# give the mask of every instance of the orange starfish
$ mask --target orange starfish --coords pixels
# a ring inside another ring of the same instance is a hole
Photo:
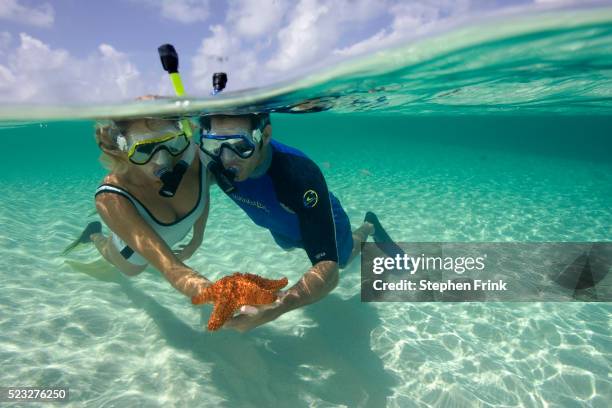
[[[198,295],[192,297],[192,304],[214,303],[214,308],[208,323],[208,329],[212,331],[217,330],[241,307],[247,305],[261,305],[273,303],[277,298],[275,292],[287,285],[288,281],[287,278],[276,280],[266,279],[254,274],[236,272],[231,275],[223,277],[210,286],[200,291]]]

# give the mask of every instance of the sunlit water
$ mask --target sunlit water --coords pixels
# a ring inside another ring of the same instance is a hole
[[[69,386],[72,406],[372,406],[608,406],[612,396],[610,303],[475,303],[360,303],[358,261],[342,272],[339,287],[325,299],[244,335],[227,330],[211,334],[202,329],[211,307],[195,308],[152,269],[133,279],[122,278],[89,247],[62,257],[60,253],[94,216],[93,193],[105,173],[98,162],[92,120],[22,123],[14,120],[57,117],[70,112],[70,118],[177,110],[173,102],[102,107],[3,108],[0,213],[0,362],[0,386]],[[282,86],[211,99],[193,100],[181,110],[263,107],[275,111],[330,110],[324,113],[296,114],[277,113],[272,115],[274,138],[303,150],[321,166],[331,190],[338,196],[356,228],[367,210],[376,210],[391,236],[400,241],[612,241],[612,12],[603,10],[554,15],[456,30],[323,71]],[[281,251],[266,231],[258,228],[215,187],[204,244],[187,263],[211,279],[239,270],[296,282],[310,265],[303,251]]]

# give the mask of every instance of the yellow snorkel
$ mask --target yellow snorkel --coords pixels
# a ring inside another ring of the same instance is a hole
[[[164,197],[170,198],[174,197],[180,183],[194,156],[192,143],[189,150],[185,153],[188,158],[183,157],[173,168],[163,167],[156,172],[156,176],[163,182],[158,194]],[[169,73],[176,95],[180,97],[184,95],[184,90],[180,76],[178,72],[178,56],[174,47],[170,44],[164,44],[158,48],[158,50],[163,68]],[[192,130],[191,125],[188,119],[182,117],[179,121],[182,130],[189,139],[191,144],[192,134]]]
[[[176,96],[183,97],[185,93],[181,78],[178,69],[179,62],[177,53],[172,44],[165,44],[158,47],[158,51],[163,68],[169,74]],[[192,130],[189,121],[184,118],[180,120],[182,129],[188,137],[192,137]]]

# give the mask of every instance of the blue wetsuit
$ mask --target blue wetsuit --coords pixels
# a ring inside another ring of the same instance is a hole
[[[273,140],[270,142],[271,152],[267,169],[264,173],[241,182],[235,182],[236,190],[228,195],[233,201],[237,203],[256,224],[269,230],[277,244],[286,250],[297,247],[305,249],[313,265],[324,260],[336,261],[341,267],[345,266],[352,252],[353,244],[350,222],[339,201],[328,189],[324,178],[318,166],[302,152]]]

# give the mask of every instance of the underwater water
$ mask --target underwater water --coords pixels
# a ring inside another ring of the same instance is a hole
[[[3,193],[0,197],[0,336],[1,386],[69,386],[71,406],[365,406],[369,407],[452,406],[578,406],[607,407],[612,397],[612,306],[608,303],[361,303],[359,261],[342,271],[339,286],[325,299],[245,334],[227,330],[209,334],[203,327],[211,307],[194,307],[151,268],[135,278],[122,277],[89,246],[62,257],[62,251],[95,216],[92,195],[106,172],[98,162],[91,117],[144,112],[239,109],[257,106],[272,110],[273,138],[302,150],[320,165],[331,191],[340,199],[355,228],[368,210],[376,210],[390,235],[402,242],[612,241],[612,11],[600,9],[506,22],[492,27],[463,28],[370,57],[390,70],[373,70],[367,59],[315,74],[311,82],[295,82],[281,87],[229,95],[215,101],[205,98],[177,107],[172,101],[99,107],[3,108],[0,137],[5,147],[0,165]],[[311,264],[302,251],[284,252],[217,189],[212,189],[210,214],[203,245],[187,263],[212,280],[238,270],[296,282]],[[298,114],[286,113],[309,110],[326,112]]]

